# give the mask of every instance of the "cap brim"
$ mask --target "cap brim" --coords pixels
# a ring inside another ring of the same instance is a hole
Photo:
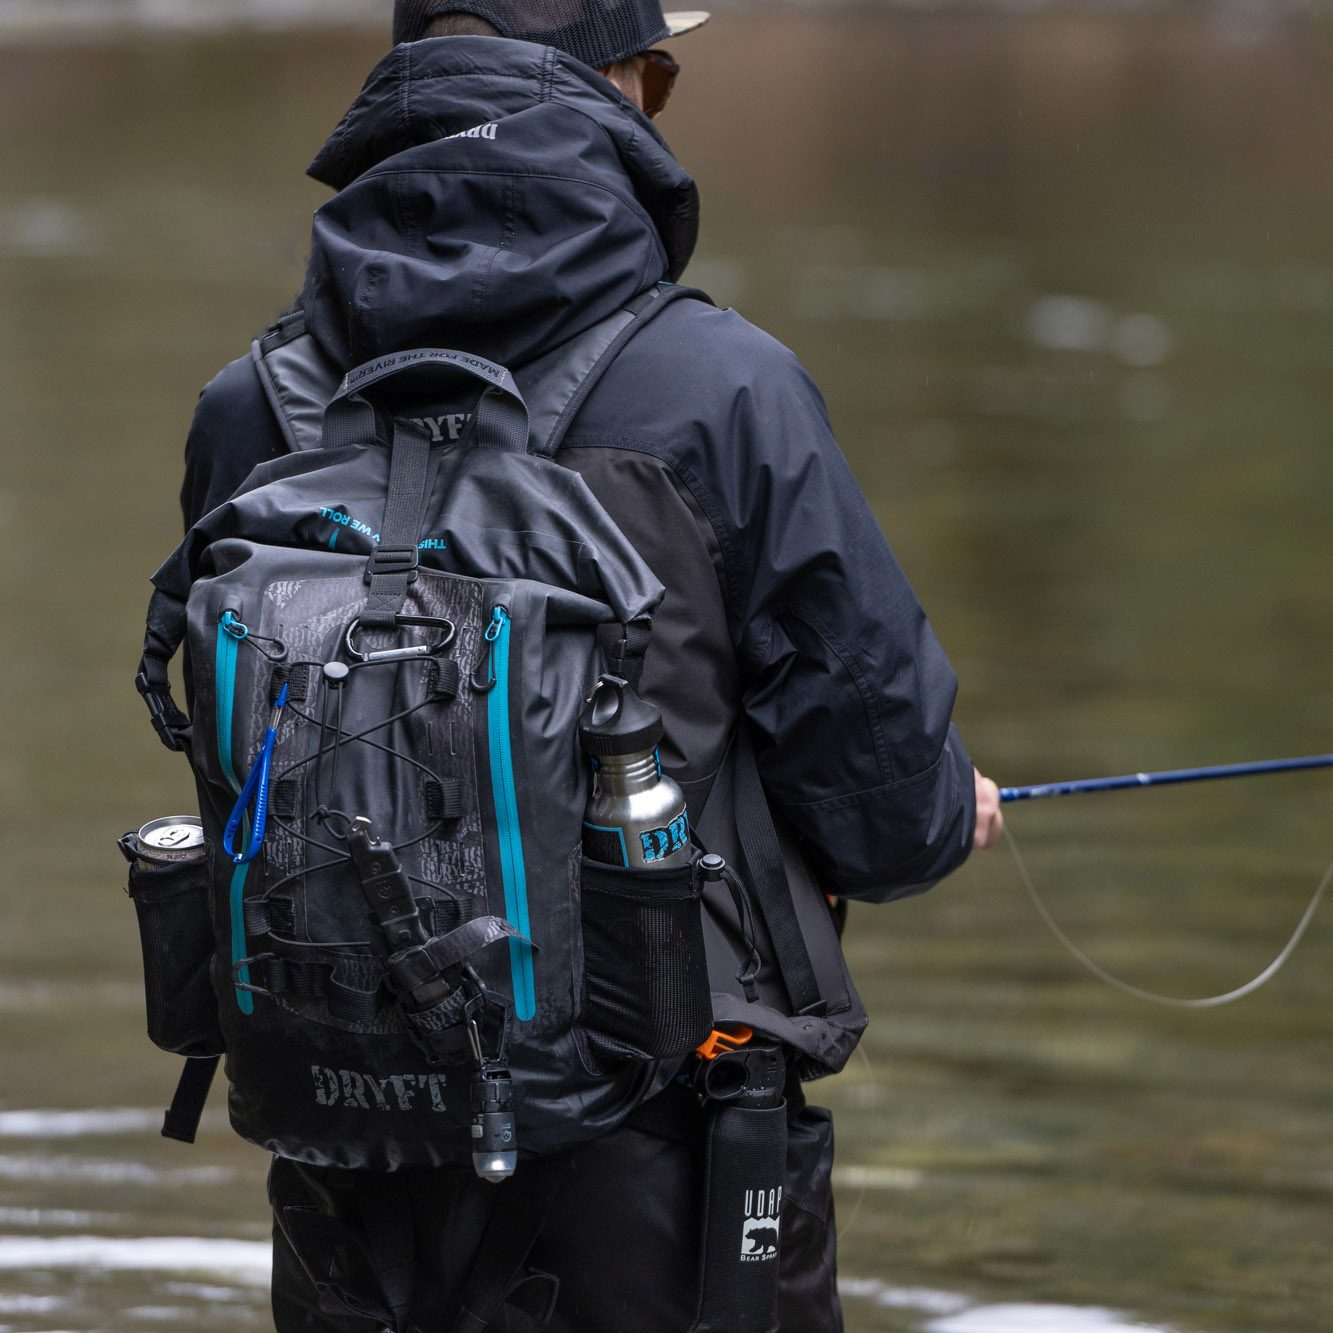
[[[711,16],[709,12],[699,11],[677,11],[663,14],[671,38],[690,32],[706,23]]]

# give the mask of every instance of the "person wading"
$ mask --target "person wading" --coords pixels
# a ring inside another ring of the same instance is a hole
[[[950,720],[956,679],[833,438],[820,394],[794,355],[733,312],[676,289],[697,238],[698,193],[656,129],[679,69],[660,43],[700,25],[706,14],[663,15],[656,0],[468,0],[468,5],[399,0],[392,47],[309,170],[336,193],[316,214],[308,273],[296,309],[204,389],[187,443],[182,501],[188,527],[230,498],[256,467],[301,447],[301,412],[320,411],[345,371],[386,354],[424,347],[460,349],[518,372],[617,313],[663,299],[567,420],[556,462],[578,473],[665,588],[639,692],[662,712],[661,769],[681,786],[699,842],[744,873],[759,911],[720,878],[706,885],[702,904],[716,1034],[707,1051],[743,1081],[756,1109],[784,1106],[779,1188],[748,1191],[728,1214],[717,1105],[735,1090],[699,1056],[651,1070],[639,1106],[618,1129],[559,1155],[558,1171],[529,1163],[498,1187],[463,1169],[350,1170],[317,1151],[275,1157],[269,1184],[275,1219],[273,1305],[277,1329],[366,1333],[552,1329],[565,1333],[703,1333],[712,1328],[828,1333],[843,1327],[836,1290],[830,1113],[805,1102],[803,1085],[843,1066],[868,1021],[842,960],[834,901],[882,902],[923,891],[1000,836],[997,788],[975,771]],[[443,448],[460,436],[477,398],[462,391],[415,410]]]

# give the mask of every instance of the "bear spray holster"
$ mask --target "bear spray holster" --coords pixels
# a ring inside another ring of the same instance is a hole
[[[715,1031],[699,1050],[693,1074],[694,1088],[707,1109],[705,1140],[705,1177],[699,1305],[690,1333],[774,1333],[780,1256],[781,1212],[787,1148],[786,1104],[782,1096],[787,1072],[781,1046],[753,1040],[751,1030],[737,1025],[733,1032]]]

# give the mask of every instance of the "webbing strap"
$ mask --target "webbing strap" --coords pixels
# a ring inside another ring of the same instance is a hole
[[[276,325],[252,344],[251,360],[290,452],[315,449],[321,446],[325,408],[343,378],[340,369],[326,356],[313,337],[307,333],[305,311],[297,310],[277,321]]]
[[[539,451],[549,456],[554,456],[583,404],[623,348],[652,319],[677,299],[692,298],[712,304],[706,294],[696,289],[678,286],[654,286],[625,304],[620,313],[629,318],[603,321],[602,330],[611,333],[598,357],[585,372],[565,402],[555,425]]]
[[[166,1114],[161,1132],[162,1136],[187,1143],[194,1143],[206,1101],[221,1057],[212,1056],[186,1059],[171,1105]]]
[[[536,952],[537,947],[507,921],[496,916],[482,916],[474,919],[444,935],[436,936],[419,946],[399,951],[390,957],[390,966],[403,965],[421,969],[423,977],[436,976],[458,964],[489,945],[511,938],[522,940]]]
[[[373,437],[375,406],[362,395],[374,385],[423,367],[454,369],[482,381],[485,386],[472,417],[471,430],[475,445],[525,454],[528,441],[528,413],[509,370],[473,354],[448,349],[424,348],[389,354],[350,370],[326,409],[323,441],[331,448],[355,445]],[[409,585],[416,577],[420,529],[427,502],[431,443],[423,426],[409,420],[392,422],[390,470],[380,539],[367,564],[368,601],[359,618],[367,628],[393,628],[405,602]]]
[[[247,968],[250,989],[256,993],[324,1001],[336,1017],[363,1022],[375,1021],[392,999],[383,971],[342,970],[325,960],[307,958],[273,940],[269,949],[237,961]],[[538,949],[502,917],[482,916],[435,935],[419,945],[397,951],[388,958],[391,973],[425,984],[491,945],[515,937]],[[274,905],[257,900],[246,904],[245,923],[249,936],[269,934]],[[428,1027],[446,1026],[460,1020],[464,995],[460,989],[458,1004],[421,1019]]]
[[[361,623],[368,628],[393,628],[405,602],[409,584],[415,580],[418,561],[417,543],[427,501],[430,454],[430,440],[409,425],[395,424],[391,448],[390,469],[380,540],[367,562],[368,599],[360,614]]]
[[[595,368],[614,339],[636,317],[627,309],[621,308],[571,339],[517,369],[515,376],[529,410],[530,439],[529,452],[550,458],[554,455],[567,422],[565,410],[591,370]]]
[[[794,1015],[823,1013],[824,1005],[792,899],[783,858],[746,726],[740,722],[731,747],[735,772],[734,805],[736,828],[747,869],[747,883],[759,907]],[[696,824],[705,842],[713,822],[726,810],[732,790],[728,775],[731,766],[725,760]]]
[[[453,1321],[448,1325],[449,1333],[487,1333],[492,1319],[506,1301],[527,1280],[526,1261],[571,1168],[571,1153],[524,1162],[521,1173],[501,1186]],[[548,1309],[536,1322],[546,1324],[552,1311]]]
[[[742,723],[737,737],[737,771],[736,812],[738,833],[765,922],[795,1014],[822,1013],[824,1006],[790,893],[781,851],[747,730]]]
[[[379,977],[349,977],[339,980],[331,963],[269,951],[240,959],[232,966],[235,973],[243,966],[249,978],[244,987],[251,993],[273,996],[285,996],[324,1002],[333,1016],[344,1021],[367,1023],[376,1021],[392,998]]]
[[[608,668],[611,673],[627,681],[632,689],[638,690],[644,666],[644,659],[651,640],[651,618],[643,617],[624,626],[622,639],[613,646],[608,655]]]
[[[179,709],[171,695],[167,665],[185,636],[187,625],[185,602],[156,589],[148,606],[144,648],[135,681],[136,687],[148,706],[152,723],[163,744],[169,749],[188,753],[191,735],[190,718]]]

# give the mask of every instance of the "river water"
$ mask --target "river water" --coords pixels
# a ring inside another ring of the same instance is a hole
[[[1230,4],[1213,9],[854,11],[788,7],[729,11],[676,48],[686,67],[662,129],[701,183],[706,225],[691,279],[795,347],[824,389],[841,441],[961,676],[958,719],[981,768],[1009,784],[1331,750],[1328,500],[1333,474],[1333,34],[1317,14]],[[157,746],[130,686],[149,574],[176,539],[180,446],[198,387],[284,305],[299,281],[308,219],[323,194],[300,174],[384,43],[347,3],[336,26],[300,28],[300,5],[249,8],[249,24],[217,26],[221,5],[120,5],[133,27],[88,23],[96,6],[0,4],[0,404],[4,748],[0,752],[0,1331],[266,1328],[264,1162],[212,1113],[194,1150],[154,1133],[176,1066],[143,1040],[136,935],[113,840],[129,826],[191,805],[184,768]],[[1315,1333],[1333,1326],[1328,1239],[1333,1187],[1333,978],[1326,918],[1269,988],[1233,1007],[1190,1013],[1135,1002],[1096,983],[1044,931],[1005,852],[994,852],[919,901],[854,911],[848,954],[874,1017],[861,1060],[818,1091],[838,1112],[842,1269],[849,1329],[975,1333],[1173,1328],[1201,1333]],[[1314,775],[1012,807],[1010,823],[1055,914],[1097,961],[1138,985],[1187,997],[1233,988],[1276,955],[1333,853],[1329,781]]]

